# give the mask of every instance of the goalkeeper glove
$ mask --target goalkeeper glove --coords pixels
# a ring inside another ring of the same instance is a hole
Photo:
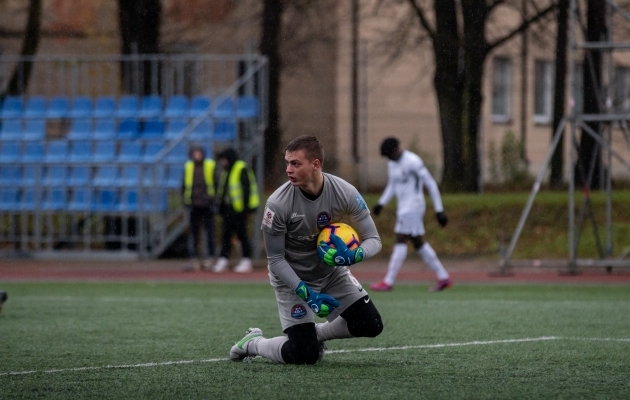
[[[438,222],[441,227],[445,227],[447,225],[448,221],[448,219],[445,213],[442,211],[443,212],[438,212],[436,213],[436,217]]]
[[[338,301],[331,296],[311,290],[302,280],[296,289],[296,293],[311,309],[318,317],[326,317],[336,308],[340,305]]]
[[[378,204],[373,207],[373,212],[375,216],[378,216],[381,212],[383,208],[384,207],[380,204]]]
[[[323,241],[320,241],[318,248],[318,252],[321,259],[327,264],[331,266],[347,266],[352,265],[363,260],[364,256],[364,250],[360,247],[354,250],[350,250],[344,242],[336,234],[331,234],[330,238],[334,247],[330,246]]]

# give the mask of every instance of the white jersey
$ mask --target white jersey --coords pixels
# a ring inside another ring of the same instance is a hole
[[[426,206],[422,187],[426,187],[431,197],[436,212],[443,212],[443,207],[438,187],[435,181],[419,156],[409,151],[404,150],[397,161],[388,160],[388,183],[378,203],[385,206],[395,194],[397,198],[397,216],[418,212],[420,210],[423,214]]]

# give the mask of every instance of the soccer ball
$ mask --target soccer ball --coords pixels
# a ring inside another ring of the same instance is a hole
[[[350,226],[344,223],[333,223],[323,228],[319,233],[317,242],[318,244],[322,241],[334,248],[334,246],[330,239],[330,235],[334,234],[340,238],[346,244],[349,249],[354,249],[358,248],[360,244],[360,240],[355,230]]]

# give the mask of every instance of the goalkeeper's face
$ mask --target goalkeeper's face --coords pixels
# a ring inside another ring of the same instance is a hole
[[[306,187],[318,180],[321,175],[321,165],[320,161],[316,159],[310,162],[306,157],[303,150],[299,150],[294,152],[286,152],[285,155],[286,173],[292,185],[305,188]]]

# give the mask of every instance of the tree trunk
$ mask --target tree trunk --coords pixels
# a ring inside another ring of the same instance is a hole
[[[558,6],[556,48],[555,71],[554,101],[553,110],[553,120],[551,134],[551,141],[553,141],[554,137],[565,111],[565,98],[566,84],[567,62],[568,11],[569,5],[569,0],[559,0]],[[551,159],[550,180],[550,185],[556,187],[561,184],[563,177],[564,152],[563,139],[561,138],[559,143],[553,154]]]
[[[29,10],[27,24],[25,31],[25,36],[20,55],[24,57],[27,56],[32,56],[36,53],[39,43],[41,26],[42,0],[30,0]],[[2,97],[9,95],[15,96],[23,94],[27,90],[29,81],[33,66],[33,61],[27,61],[16,66],[11,77],[6,91]]]
[[[284,3],[280,0],[264,0],[261,41],[260,48],[260,53],[268,57],[269,76],[268,81],[268,125],[265,132],[265,146],[264,150],[265,170],[265,176],[275,176],[283,154],[280,148],[281,137],[280,120],[280,84],[281,66],[282,62],[280,54],[280,48],[282,24],[282,17],[284,10]]]
[[[125,55],[138,54],[159,54],[159,33],[162,10],[160,0],[119,0],[119,26],[121,37],[121,54]],[[140,64],[136,61],[125,60],[121,62],[121,78],[123,91],[140,95],[144,95],[159,91],[159,65],[146,60]],[[153,74],[158,74],[154,79]]]
[[[601,148],[597,148],[597,141],[584,131],[582,131],[576,169],[576,185],[589,185],[591,189],[598,189],[600,185],[601,159]],[[584,114],[595,114],[600,113],[600,104],[602,100],[602,51],[587,51],[585,55],[583,72],[584,70]],[[588,0],[587,17],[587,41],[594,42],[605,40],[606,30],[605,20],[606,14],[605,0]],[[599,134],[600,130],[599,123],[589,121],[588,125],[591,129]],[[594,168],[591,183],[586,182],[591,167],[594,162]]]

